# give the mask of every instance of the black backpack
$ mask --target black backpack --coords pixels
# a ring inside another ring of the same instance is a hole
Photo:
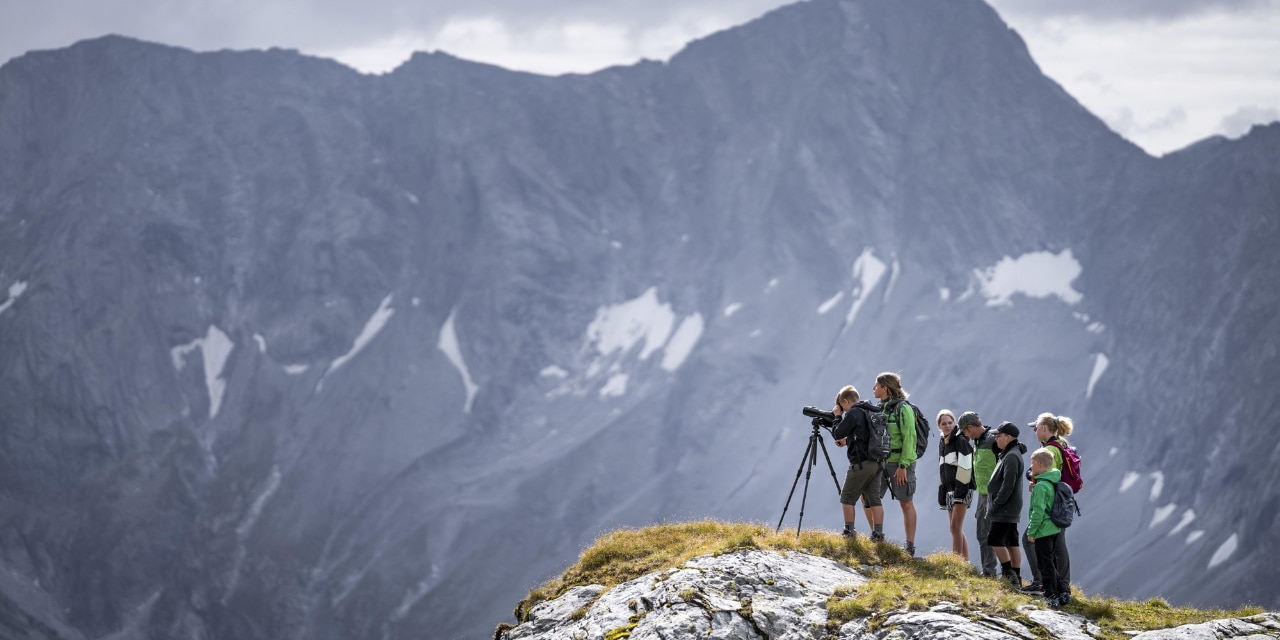
[[[1076,515],[1082,515],[1072,489],[1067,482],[1060,481],[1055,483],[1054,500],[1048,514],[1049,520],[1061,529],[1070,527]]]
[[[886,415],[880,411],[870,411],[862,408],[868,423],[869,438],[866,444],[866,452],[869,459],[876,462],[883,462],[889,458],[891,448]]]

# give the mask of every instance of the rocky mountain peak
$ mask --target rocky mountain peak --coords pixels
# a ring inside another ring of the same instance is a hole
[[[678,567],[651,573],[608,589],[598,584],[573,587],[557,598],[534,605],[518,625],[500,627],[496,640],[592,640],[608,638],[713,638],[734,639],[826,638],[846,640],[953,638],[980,638],[986,640],[1025,640],[1031,638],[1082,640],[1104,637],[1104,630],[1082,614],[1026,603],[1011,614],[968,607],[945,601],[858,617],[834,625],[828,611],[866,587],[870,575],[883,574],[883,567],[866,566],[855,569],[808,553],[753,550],[696,557]],[[1280,637],[1280,613],[1272,612],[1242,618],[1222,619],[1127,634],[1141,640],[1169,640],[1184,638]]]

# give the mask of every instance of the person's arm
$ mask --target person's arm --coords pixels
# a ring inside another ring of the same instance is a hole
[[[960,437],[955,447],[957,455],[956,470],[956,479],[954,493],[956,501],[962,501],[966,498],[973,480],[973,449],[967,438]]]
[[[1046,491],[1040,489],[1039,484],[1042,482],[1037,482],[1030,499],[1030,507],[1028,513],[1027,539],[1034,543],[1037,536],[1031,535],[1034,533],[1039,533],[1051,504],[1046,504],[1046,497],[1052,501],[1052,495],[1046,496]]]
[[[902,449],[900,455],[900,466],[905,467],[916,461],[916,431],[915,427],[916,421],[915,413],[911,405],[904,400],[899,406],[899,426],[901,433]]]
[[[992,480],[995,485],[997,480],[996,491],[989,491],[989,499],[993,507],[1003,505],[1010,500],[1011,496],[1017,485],[1017,477],[1011,478],[1007,477],[1009,469],[1006,466],[1005,461],[997,462],[996,476],[994,474]]]
[[[861,414],[852,407],[847,411],[843,411],[838,403],[833,412],[837,413],[837,422],[833,425],[832,432],[833,437],[837,446],[841,447],[850,446],[858,425],[858,419]]]
[[[831,431],[832,436],[836,441],[837,445],[844,446],[844,442],[851,434],[854,424],[852,417],[852,410],[841,413],[833,424]]]

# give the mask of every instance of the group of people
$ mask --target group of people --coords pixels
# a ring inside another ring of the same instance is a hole
[[[1029,423],[1040,446],[1031,453],[1029,472],[1023,460],[1028,448],[1020,441],[1021,429],[1010,421],[993,428],[984,425],[976,411],[966,411],[957,418],[949,409],[937,413],[936,426],[940,435],[938,505],[947,511],[953,552],[969,560],[969,545],[962,525],[976,493],[976,531],[982,575],[1001,578],[1023,593],[1043,594],[1049,607],[1058,608],[1070,603],[1070,561],[1064,531],[1049,518],[1057,483],[1061,481],[1066,440],[1074,428],[1070,418],[1043,413]],[[854,386],[845,386],[837,393],[832,434],[837,446],[845,447],[850,464],[840,496],[844,519],[844,536],[855,536],[855,505],[861,500],[872,541],[884,541],[882,498],[891,494],[903,511],[906,551],[914,556],[917,514],[914,505],[917,454],[914,406],[908,402],[899,374],[888,372],[877,375],[872,392],[879,404],[862,400]],[[887,460],[877,461],[869,448],[877,412],[884,415],[891,446]],[[1023,584],[1021,568],[1025,556],[1032,582]],[[1019,526],[1026,502],[1027,527],[1020,532]],[[1031,497],[1023,501],[1024,486]]]

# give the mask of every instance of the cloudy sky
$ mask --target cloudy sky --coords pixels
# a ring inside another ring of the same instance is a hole
[[[754,18],[788,0],[382,0],[0,0],[0,62],[29,50],[65,47],[82,39],[114,33],[200,50],[284,47],[339,60],[364,72],[390,71],[416,50],[444,50],[457,56],[540,73],[588,72],[614,64],[629,64],[641,58],[667,59],[690,40]],[[1253,124],[1280,120],[1280,0],[988,0],[1025,40],[1042,69],[1118,132],[1158,156],[1216,133],[1238,138]]]

